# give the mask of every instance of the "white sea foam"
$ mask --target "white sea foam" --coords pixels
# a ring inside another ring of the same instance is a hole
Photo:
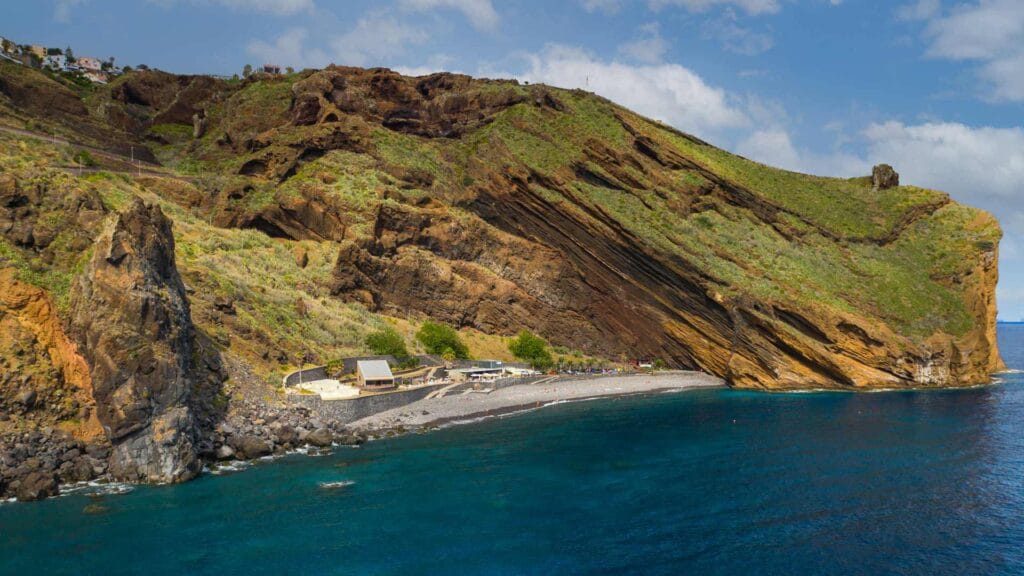
[[[356,482],[349,480],[343,480],[345,481],[323,482],[319,483],[319,486],[324,489],[335,489],[342,488],[353,485]]]
[[[216,467],[210,470],[210,474],[215,475],[221,475],[226,473],[230,473],[243,470],[251,465],[249,462],[240,460],[233,460],[229,462],[216,465]]]
[[[87,481],[64,485],[59,488],[60,496],[75,494],[79,494],[91,496],[120,495],[128,493],[134,490],[134,486],[130,484],[116,482],[94,481]]]

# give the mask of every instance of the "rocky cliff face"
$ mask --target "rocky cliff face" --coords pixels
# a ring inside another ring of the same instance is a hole
[[[200,463],[197,456],[195,424],[189,400],[195,377],[193,363],[193,326],[184,286],[176,268],[171,222],[159,208],[136,200],[120,214],[94,245],[94,255],[72,293],[70,319],[71,328],[90,367],[98,417],[113,447],[110,459],[110,475],[127,481],[174,482],[186,480],[198,474]]]
[[[955,203],[944,193],[904,185],[893,167],[879,166],[872,175],[850,179],[824,178],[773,169],[734,155],[585,92],[444,74],[408,78],[385,69],[331,68],[286,76],[256,75],[237,84],[154,72],[132,73],[94,95],[90,111],[109,125],[154,143],[159,157],[172,166],[183,161],[206,176],[172,194],[150,188],[166,201],[183,205],[216,227],[255,229],[283,243],[314,243],[336,256],[329,278],[307,281],[302,303],[325,297],[363,305],[372,312],[416,319],[428,317],[491,334],[509,335],[528,327],[557,344],[609,359],[660,358],[672,366],[703,369],[737,386],[766,389],[943,386],[982,383],[1002,365],[995,342],[995,290],[1000,229],[991,215]],[[216,304],[204,303],[222,344],[236,337],[269,341],[273,328],[247,319],[282,315],[267,299],[246,309],[246,323],[219,313]],[[126,302],[123,316],[152,309]],[[92,268],[119,266],[94,256]],[[9,233],[26,235],[15,221]]]
[[[611,358],[659,357],[674,366],[704,369],[738,386],[775,389],[940,386],[981,383],[1001,365],[994,337],[998,224],[988,215],[953,203],[946,194],[902,185],[893,167],[879,166],[870,177],[845,180],[790,173],[750,162],[585,93],[441,74],[409,79],[387,70],[334,67],[290,77],[256,77],[236,90],[223,89],[200,102],[193,79],[164,80],[161,102],[188,101],[208,119],[206,139],[187,146],[193,158],[232,173],[234,179],[206,203],[220,225],[254,228],[281,239],[340,243],[331,294],[395,316],[415,313],[491,333],[511,334],[526,326],[557,343]],[[264,114],[251,115],[255,102],[262,103]]]

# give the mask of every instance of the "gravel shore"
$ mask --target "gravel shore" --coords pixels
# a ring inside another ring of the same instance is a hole
[[[369,416],[348,425],[349,430],[361,433],[371,433],[399,428],[409,429],[434,427],[448,423],[504,414],[566,401],[577,401],[598,398],[685,390],[689,389],[719,387],[725,385],[722,380],[700,372],[672,372],[650,375],[600,376],[589,379],[559,380],[512,386],[487,393],[476,391],[420,400],[411,404]]]

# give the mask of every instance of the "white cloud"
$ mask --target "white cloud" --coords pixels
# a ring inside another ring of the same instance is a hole
[[[980,0],[976,3],[959,6],[942,16],[940,6],[923,1],[904,9],[905,16],[920,16],[928,20],[925,35],[930,43],[926,53],[930,57],[961,61],[976,61],[980,63],[978,74],[991,91],[982,95],[987,99],[1002,101],[1024,101],[1024,3],[1019,0]]]
[[[591,12],[600,11],[609,14],[617,13],[622,6],[623,0],[580,0],[580,3],[586,11]]]
[[[704,12],[717,7],[736,7],[751,15],[772,14],[780,12],[782,0],[646,0],[646,5],[650,10],[657,11],[667,7],[679,7],[691,12]],[[588,12],[603,12],[607,14],[613,14],[619,12],[631,0],[579,0],[580,5]],[[839,5],[843,0],[829,0],[832,5]]]
[[[490,0],[402,0],[402,5],[407,8],[415,10],[430,10],[440,8],[447,8],[457,10],[463,13],[473,26],[482,30],[491,30],[496,28],[500,19],[498,14]]]
[[[669,48],[669,43],[661,36],[658,23],[652,22],[641,27],[639,37],[620,46],[619,53],[631,59],[645,63],[659,63]]]
[[[560,87],[588,89],[642,114],[664,121],[681,129],[704,135],[726,129],[746,126],[750,122],[745,113],[730,102],[730,98],[724,90],[710,86],[697,74],[678,64],[633,65],[616,61],[602,61],[580,49],[559,45],[549,45],[541,53],[527,56],[528,64],[527,70],[519,75],[520,79],[532,82],[540,82]]]
[[[652,9],[656,10],[666,6],[678,6],[694,12],[701,12],[717,6],[734,6],[743,10],[752,15],[777,13],[781,9],[780,0],[649,0],[649,5]]]
[[[292,15],[302,12],[311,12],[315,7],[313,0],[190,0],[192,4],[207,5],[221,5],[239,11],[249,11],[283,16]],[[171,6],[186,0],[147,0],[148,2],[165,6]]]
[[[453,69],[452,64],[455,58],[442,54],[436,54],[428,58],[424,65],[416,66],[400,66],[394,67],[395,71],[403,75],[416,77],[429,75],[434,73],[441,72],[464,73],[457,69]]]
[[[738,18],[733,8],[727,8],[719,18],[710,19],[704,24],[703,33],[705,37],[717,39],[723,48],[729,51],[744,55],[755,55],[771,49],[774,45],[774,40],[769,34],[758,32],[746,27],[741,26],[738,22]]]
[[[900,18],[907,20],[928,20],[938,15],[941,11],[941,0],[917,0],[898,9],[897,14]]]
[[[781,128],[768,128],[754,132],[739,142],[735,151],[742,156],[771,166],[804,173],[835,176],[852,176],[869,173],[871,164],[868,160],[853,154],[839,151],[821,153],[799,148],[794,145],[788,132]]]
[[[302,67],[324,67],[330,60],[329,56],[321,49],[305,49],[306,30],[302,28],[292,28],[280,35],[272,44],[258,39],[250,42],[247,47],[247,52],[260,60],[256,63],[274,63],[287,66]]]
[[[430,38],[426,31],[385,15],[378,13],[360,18],[350,30],[329,40],[327,49],[307,46],[308,34],[306,29],[300,27],[290,28],[272,41],[254,40],[247,45],[247,53],[263,61],[298,67],[323,67],[330,63],[355,66],[389,66],[397,64],[393,60],[405,54],[410,46],[423,44]],[[441,64],[435,60],[427,64]]]
[[[60,23],[67,23],[71,21],[71,11],[77,6],[85,2],[87,0],[56,0],[54,11],[54,20]]]
[[[359,66],[380,65],[390,64],[389,60],[404,53],[409,46],[422,44],[429,40],[429,35],[423,30],[382,14],[375,14],[360,19],[353,29],[337,37],[330,43],[333,55],[339,64]]]

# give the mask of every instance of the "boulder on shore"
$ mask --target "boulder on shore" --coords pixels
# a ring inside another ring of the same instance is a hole
[[[269,455],[273,452],[272,446],[266,441],[255,436],[241,436],[231,438],[231,446],[240,458],[249,459],[254,459]]]
[[[329,429],[321,427],[308,434],[305,439],[306,442],[311,445],[317,447],[328,447],[332,445],[333,441],[333,435]]]
[[[215,458],[220,461],[229,460],[235,457],[235,452],[230,446],[226,445],[223,445],[216,449]]]
[[[58,494],[58,481],[53,472],[43,471],[34,471],[21,478],[15,493],[16,498],[20,501],[30,501],[41,500]]]

